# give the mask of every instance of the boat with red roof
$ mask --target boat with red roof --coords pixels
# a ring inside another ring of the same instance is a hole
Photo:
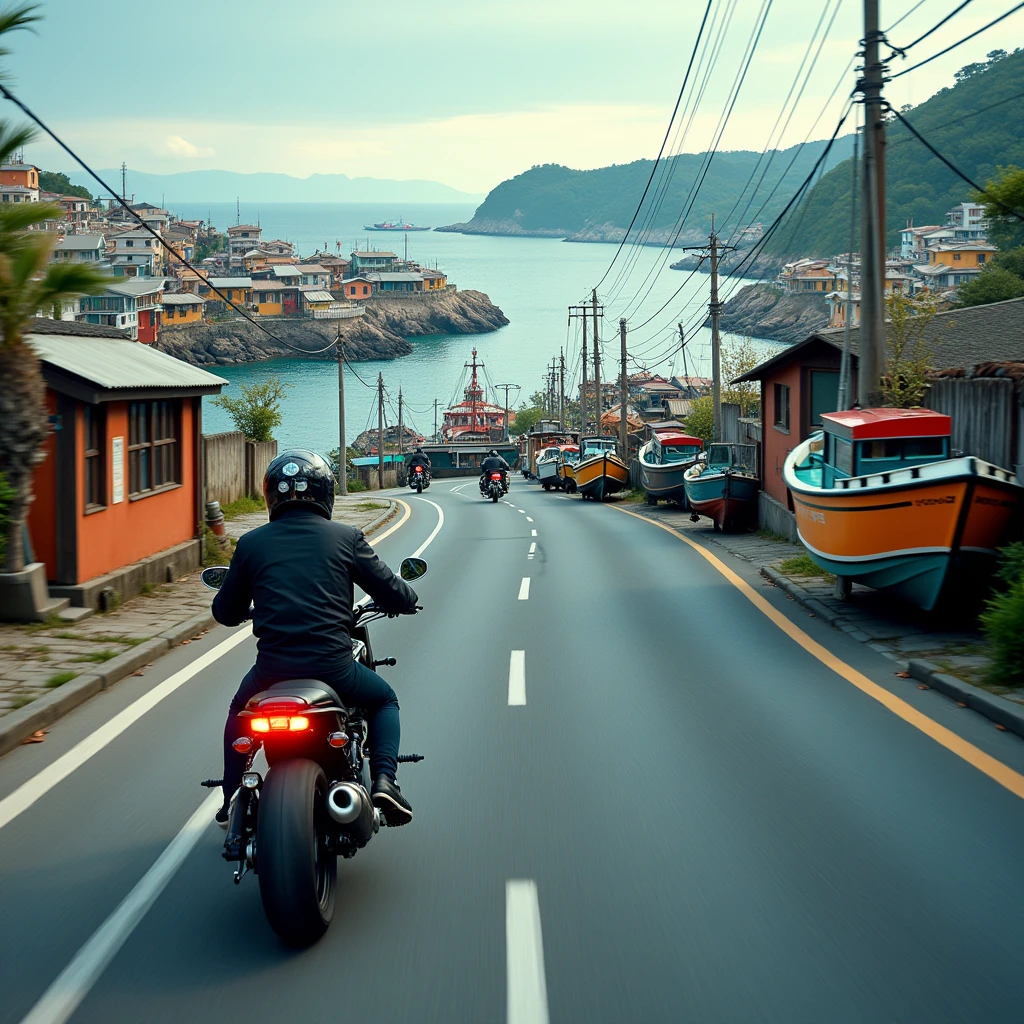
[[[652,437],[638,452],[641,482],[645,491],[647,505],[657,505],[659,500],[674,501],[685,506],[686,500],[684,474],[696,461],[703,448],[702,439],[687,434],[681,424],[672,421],[652,424]]]
[[[823,429],[795,448],[786,459],[783,472],[796,514],[799,536],[815,563],[838,577],[840,590],[848,592],[852,582],[889,590],[929,612],[953,594],[964,595],[968,588],[977,589],[993,570],[997,548],[1008,541],[1011,529],[1024,510],[1024,491],[1011,471],[951,450],[951,417],[926,409],[867,408],[822,414]]]

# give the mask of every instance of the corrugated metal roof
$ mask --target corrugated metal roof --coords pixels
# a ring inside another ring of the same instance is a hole
[[[190,293],[165,293],[162,297],[161,302],[166,305],[205,304],[206,298]]]
[[[228,384],[226,380],[138,342],[109,338],[30,334],[27,339],[43,363],[73,374],[101,388],[110,389],[133,389],[149,387],[208,387]]]
[[[221,278],[209,277],[209,283],[213,286],[219,288],[252,288],[252,281],[251,277],[233,277]]]
[[[302,272],[295,265],[276,265],[271,268],[275,276],[280,277],[300,277]]]
[[[104,245],[104,236],[101,234],[78,234],[76,235],[69,235],[62,239],[56,244],[55,248],[62,250],[91,250],[99,248]]]
[[[327,302],[334,301],[334,298],[329,291],[319,290],[303,291],[304,298],[308,301],[319,302]]]

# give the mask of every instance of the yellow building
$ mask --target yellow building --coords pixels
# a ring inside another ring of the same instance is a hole
[[[252,285],[252,279],[248,277],[233,277],[229,278],[209,278],[210,286],[200,282],[198,288],[199,294],[211,301],[219,301],[223,302],[225,297],[236,305],[243,306],[251,303]],[[216,292],[211,289],[216,288]]]
[[[927,250],[929,263],[931,266],[942,265],[958,270],[982,267],[999,251],[997,246],[983,241],[974,242],[953,242],[937,244]]]
[[[252,303],[261,316],[274,316],[281,315],[284,311],[283,298],[285,287],[284,282],[271,280],[255,281],[252,292]]]
[[[444,290],[447,284],[446,274],[437,270],[424,269],[422,272],[423,276],[423,291],[431,291]]]
[[[191,293],[166,293],[162,296],[161,303],[164,309],[163,320],[163,327],[169,327],[199,322],[203,319],[206,300],[202,297]]]

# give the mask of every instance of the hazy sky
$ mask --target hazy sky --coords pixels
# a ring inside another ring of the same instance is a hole
[[[13,86],[20,97],[96,167],[128,166],[157,173],[210,168],[433,179],[478,194],[536,163],[557,162],[584,169],[655,155],[704,11],[704,0],[436,0],[302,0],[285,4],[275,0],[45,0],[39,33],[14,38]],[[782,143],[800,142],[821,114],[814,138],[828,137],[855,79],[851,70],[829,109],[821,111],[862,35],[860,0],[776,0],[720,147],[761,149],[774,123],[823,9],[839,12]],[[710,142],[764,0],[711,0],[720,22],[734,8],[721,51],[683,148],[702,152]],[[895,104],[918,103],[953,80],[953,71],[998,47],[1010,50],[1024,42],[1024,9],[951,53],[889,85],[887,95]],[[912,51],[905,62],[893,60],[894,72],[942,49],[1013,7],[1013,0],[977,0]],[[953,10],[962,0],[927,0],[892,32],[892,42],[904,46]],[[39,165],[70,169],[68,159],[42,140],[26,155]],[[918,0],[881,0],[883,26],[890,26]]]

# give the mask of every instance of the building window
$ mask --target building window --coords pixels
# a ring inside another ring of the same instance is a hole
[[[124,242],[126,248],[129,248],[134,246],[134,241],[129,239],[125,239]]]
[[[85,510],[89,511],[106,506],[106,480],[104,455],[106,443],[105,436],[105,409],[100,406],[86,405],[84,409],[85,469],[84,479],[85,487]]]
[[[979,253],[977,257],[977,261],[979,265],[986,263],[987,254],[983,253]]]
[[[178,450],[178,431],[180,420],[180,402],[164,400],[131,403],[129,407],[129,494],[137,496],[180,482],[180,462]]]
[[[959,253],[954,253],[953,256],[953,260],[956,261],[960,261],[961,259],[961,254]]]
[[[790,428],[790,387],[779,383],[774,383],[774,427],[788,432]]]

